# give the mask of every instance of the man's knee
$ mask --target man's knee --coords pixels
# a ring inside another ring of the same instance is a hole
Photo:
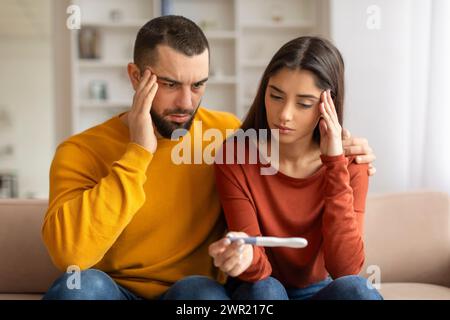
[[[224,288],[221,284],[216,281],[205,276],[188,276],[174,283],[167,292],[163,295],[162,299],[169,300],[218,300],[229,299]]]
[[[341,294],[342,299],[365,300],[380,300],[383,298],[379,293],[371,284],[366,278],[360,276],[354,275],[348,275],[350,276],[345,276],[335,279],[332,284]]]
[[[95,269],[88,269],[77,273],[64,273],[61,277],[56,280],[44,296],[43,299],[48,300],[99,300],[120,299],[120,291],[112,278],[102,271]]]

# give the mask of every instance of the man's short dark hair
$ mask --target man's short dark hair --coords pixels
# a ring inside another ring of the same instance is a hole
[[[205,49],[209,49],[209,45],[206,37],[201,29],[192,21],[182,16],[169,15],[155,18],[146,23],[139,31],[135,40],[134,53],[134,62],[142,72],[146,66],[153,65],[156,63],[158,58],[156,50],[158,45],[166,45],[173,49],[190,57],[196,55],[203,53]]]

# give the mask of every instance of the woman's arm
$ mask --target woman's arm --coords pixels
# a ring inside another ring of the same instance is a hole
[[[364,252],[363,235],[363,230],[365,203],[368,187],[368,182],[369,178],[367,173],[368,165],[360,165],[353,163],[348,166],[348,160],[343,156],[338,156],[332,157],[322,156],[322,160],[326,168],[326,179],[324,211],[322,221],[323,246],[325,266],[333,279],[348,275],[355,275],[359,273],[364,263],[365,256]]]
[[[320,110],[322,118],[319,123],[321,137],[320,146],[322,155],[321,159],[326,168],[326,182],[324,198],[324,209],[322,221],[323,246],[325,267],[333,278],[359,273],[364,262],[363,227],[364,205],[368,187],[368,165],[351,165],[351,175],[348,168],[348,160],[344,157],[341,137],[342,129],[338,119],[335,107],[329,91],[323,91],[321,99]]]
[[[245,178],[240,165],[234,164],[215,164],[216,183],[229,231],[243,232],[251,236],[261,236],[261,232],[258,223],[255,207],[253,203],[249,192],[245,185]],[[237,276],[242,280],[249,282],[255,282],[270,276],[272,269],[264,250],[264,248],[253,246],[253,258],[248,268]],[[217,243],[222,245],[226,242],[222,239]]]

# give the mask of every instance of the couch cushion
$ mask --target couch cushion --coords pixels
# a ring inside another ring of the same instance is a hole
[[[385,300],[450,300],[450,288],[445,287],[441,286],[428,284],[418,283],[381,283],[381,286],[379,290]]]
[[[0,205],[0,293],[34,293],[45,292],[56,278],[62,274],[53,265],[42,240],[41,235],[41,228],[47,207],[47,200],[24,200],[2,199]]]
[[[367,267],[373,265],[378,266],[381,274],[381,282],[410,282],[435,284],[450,287],[450,220],[449,197],[446,193],[432,192],[409,192],[411,193],[390,194],[368,197],[366,210],[365,225],[365,246],[366,260],[361,275],[367,277]]]

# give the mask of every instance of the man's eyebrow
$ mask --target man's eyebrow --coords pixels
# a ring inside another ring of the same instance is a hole
[[[195,84],[202,84],[208,81],[208,77],[205,78],[199,81],[194,83]]]
[[[297,97],[302,98],[306,98],[310,99],[319,100],[319,97],[313,96],[315,95],[307,94],[298,94]],[[277,87],[273,85],[269,85],[269,87],[278,92],[282,94],[285,94],[282,90]]]
[[[160,81],[164,81],[176,84],[181,85],[182,83],[173,79],[171,79],[167,77],[161,76],[157,76],[157,79]]]
[[[167,77],[161,76],[157,76],[158,80],[160,80],[172,83],[179,85],[182,85],[182,83],[176,80]],[[200,84],[206,82],[208,79],[208,77],[205,78],[199,81],[194,83],[195,84]]]

